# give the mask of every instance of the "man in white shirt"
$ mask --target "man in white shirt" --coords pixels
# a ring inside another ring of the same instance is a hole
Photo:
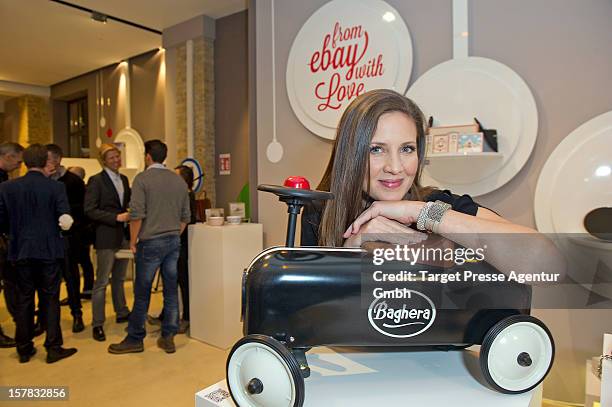
[[[94,222],[95,230],[95,241],[94,246],[97,252],[97,271],[92,294],[93,338],[98,341],[105,341],[105,334],[103,328],[105,320],[105,295],[110,276],[112,275],[111,286],[113,303],[117,323],[127,322],[129,310],[126,304],[124,289],[124,283],[128,260],[115,258],[116,252],[120,249],[129,247],[129,236],[127,226],[129,220],[128,209],[130,198],[130,189],[127,177],[118,173],[121,166],[121,155],[117,147],[111,144],[103,144],[99,150],[99,158],[104,170],[90,178],[87,187],[84,206],[85,214]]]

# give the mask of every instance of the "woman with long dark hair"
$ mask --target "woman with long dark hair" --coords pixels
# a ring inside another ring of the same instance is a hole
[[[420,180],[426,148],[427,125],[422,112],[412,100],[392,90],[379,89],[360,95],[349,105],[340,120],[330,160],[318,189],[332,192],[335,198],[325,204],[318,203],[306,207],[302,221],[302,245],[339,246],[357,247],[367,240],[385,240],[385,235],[394,243],[421,241],[429,231],[442,235],[465,247],[481,247],[487,244],[487,261],[501,270],[523,266],[523,270],[539,269],[536,259],[545,257],[545,253],[556,253],[554,245],[533,229],[512,223],[490,210],[479,205],[468,195],[458,196],[448,191],[422,186]],[[507,239],[495,239],[492,234],[505,234],[524,233],[534,235],[534,239],[526,239],[523,247],[519,243],[510,250],[505,246]],[[521,259],[516,258],[517,249],[522,255]]]

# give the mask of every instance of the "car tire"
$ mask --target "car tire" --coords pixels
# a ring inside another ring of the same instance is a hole
[[[517,394],[526,392],[534,388],[543,381],[553,365],[555,349],[553,338],[547,327],[537,318],[527,315],[514,315],[505,318],[496,323],[486,334],[480,349],[480,364],[481,370],[487,383],[497,391],[508,394]]]
[[[226,376],[229,392],[235,404],[240,407],[302,407],[304,402],[305,387],[299,364],[296,359],[286,346],[272,337],[261,335],[249,335],[239,340],[233,347],[228,356],[226,367]]]

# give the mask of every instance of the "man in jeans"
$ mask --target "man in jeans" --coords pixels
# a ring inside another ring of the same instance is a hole
[[[115,354],[139,352],[144,351],[143,340],[146,334],[145,322],[149,306],[153,279],[157,269],[160,269],[163,283],[164,308],[165,312],[161,335],[157,342],[158,346],[169,354],[175,352],[174,337],[178,330],[177,262],[180,249],[180,235],[190,220],[189,198],[186,183],[176,174],[162,164],[167,154],[167,146],[157,139],[145,142],[145,162],[148,168],[134,179],[130,204],[130,247],[136,257],[136,273],[134,287],[135,294],[134,305],[128,321],[128,335],[122,342],[110,345],[108,351]]]

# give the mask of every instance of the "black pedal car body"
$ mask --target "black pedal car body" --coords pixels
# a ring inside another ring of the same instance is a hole
[[[330,199],[330,193],[272,186],[259,186],[263,190],[275,193],[289,205],[290,217],[286,247],[274,247],[261,252],[244,271],[242,286],[242,316],[244,337],[235,344],[227,359],[227,379],[230,393],[238,406],[302,406],[305,398],[304,381],[310,373],[305,353],[315,346],[397,347],[421,347],[446,350],[461,349],[476,344],[481,345],[480,362],[485,379],[496,390],[506,393],[522,393],[535,387],[543,380],[550,369],[554,356],[554,342],[544,323],[530,316],[531,290],[527,285],[503,282],[473,284],[433,282],[418,278],[420,270],[426,270],[429,274],[464,272],[433,265],[392,263],[384,267],[390,273],[412,273],[416,278],[407,282],[380,282],[372,278],[375,271],[383,272],[373,264],[370,252],[357,248],[293,247],[295,220],[303,203],[309,199]],[[489,273],[498,272],[484,262],[468,266]]]

